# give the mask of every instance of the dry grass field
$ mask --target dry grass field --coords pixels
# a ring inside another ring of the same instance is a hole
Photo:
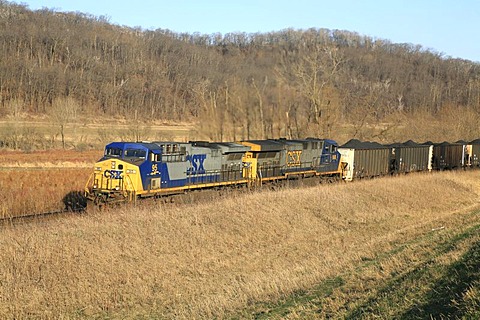
[[[429,318],[430,313],[439,318],[443,315],[478,316],[479,297],[478,248],[480,221],[480,171],[427,174],[285,190],[235,194],[215,201],[197,204],[146,204],[127,206],[39,223],[4,227],[0,231],[0,317],[13,319],[152,318],[198,319],[207,318],[367,318]],[[439,309],[434,301],[444,302]],[[445,288],[459,289],[452,293]],[[440,300],[435,292],[442,294]]]
[[[102,151],[86,151],[82,152],[67,150],[52,150],[48,151],[39,151],[28,153],[12,151],[6,151],[0,152],[0,217],[10,217],[28,214],[60,210],[64,208],[63,199],[69,192],[83,190],[94,164],[102,155]]]
[[[199,137],[194,125],[190,123],[180,123],[148,122],[144,121],[140,123],[128,122],[124,119],[86,119],[71,123],[64,124],[64,135],[67,149],[85,150],[96,149],[102,149],[106,143],[119,140],[129,141],[146,140],[154,141],[163,140],[188,141]],[[62,148],[60,125],[45,118],[24,115],[24,117],[16,118],[0,118],[0,148],[4,144],[5,148],[29,151]]]
[[[92,168],[94,163],[102,156],[103,152],[102,150],[90,150],[81,152],[73,150],[49,150],[45,151],[38,151],[25,153],[21,151],[0,151],[0,168],[4,169],[7,168],[74,168],[85,167]]]

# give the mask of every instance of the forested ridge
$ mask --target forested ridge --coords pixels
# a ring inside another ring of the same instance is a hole
[[[213,140],[228,140],[315,136],[341,139],[345,137],[385,141],[405,138],[454,139],[472,139],[480,136],[478,125],[480,110],[480,64],[466,60],[454,59],[416,44],[398,44],[349,31],[321,29],[298,30],[288,29],[270,33],[184,34],[161,29],[147,30],[110,24],[108,18],[75,12],[63,13],[48,9],[33,11],[22,5],[0,0],[0,118],[16,117],[20,115],[48,115],[52,118],[60,117],[67,121],[69,117],[123,119],[145,122],[156,120],[170,122],[195,123],[201,136]]]

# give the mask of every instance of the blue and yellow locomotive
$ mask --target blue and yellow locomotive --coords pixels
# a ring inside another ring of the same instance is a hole
[[[94,171],[87,183],[85,190],[86,197],[97,204],[113,202],[133,201],[140,197],[147,197],[182,193],[188,190],[233,185],[258,186],[265,182],[293,178],[313,176],[341,176],[340,154],[336,143],[331,140],[309,138],[304,140],[254,140],[235,143],[231,142],[143,142],[114,142],[107,145],[103,157],[95,164]]]

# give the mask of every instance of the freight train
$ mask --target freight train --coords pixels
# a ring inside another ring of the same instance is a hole
[[[350,181],[355,179],[414,172],[474,167],[480,166],[480,141],[434,144],[430,142],[418,144],[411,141],[389,145],[351,140],[340,147],[334,140],[308,138],[301,140],[273,139],[265,140],[250,140],[238,142],[206,142],[202,141],[180,142],[114,142],[107,145],[102,158],[97,162],[85,188],[85,197],[98,205],[116,202],[129,202],[141,198],[178,194],[193,190],[231,186],[258,187],[265,183],[312,177]]]

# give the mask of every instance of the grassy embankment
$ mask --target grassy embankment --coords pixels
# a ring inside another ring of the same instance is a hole
[[[427,318],[431,315],[479,317],[479,215],[480,171],[429,174],[296,189],[240,194],[206,203],[117,208],[113,210],[69,217],[43,224],[32,224],[3,228],[0,232],[0,316],[7,318],[174,318],[319,318],[330,317],[365,318],[384,317]]]

